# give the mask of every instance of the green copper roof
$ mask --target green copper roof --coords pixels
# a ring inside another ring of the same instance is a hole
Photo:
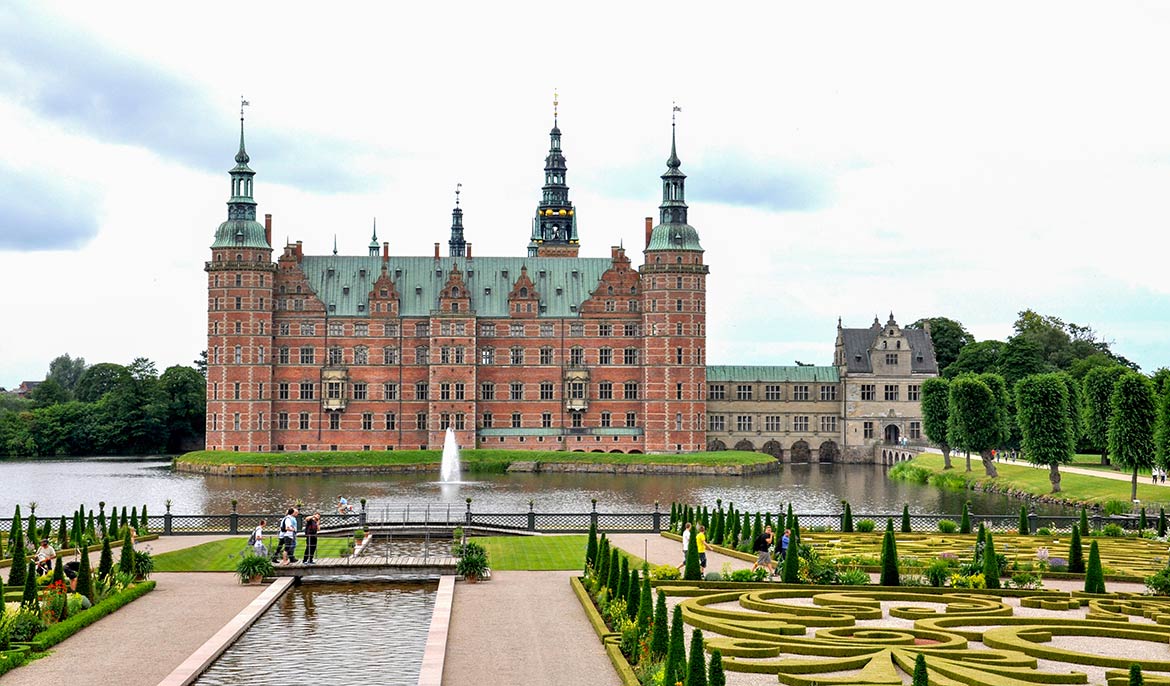
[[[571,317],[597,287],[603,274],[613,265],[610,258],[478,257],[471,259],[463,257],[402,257],[390,256],[387,270],[401,297],[400,309],[402,316],[425,316],[438,307],[438,294],[447,282],[453,265],[457,265],[470,292],[472,309],[481,317],[508,317],[507,298],[525,265],[543,306],[540,317]],[[372,285],[381,274],[381,256],[306,256],[300,264],[309,284],[332,316],[367,316],[367,304]]]
[[[696,229],[688,224],[660,224],[653,228],[650,241],[646,249],[647,251],[662,250],[704,251],[699,242],[699,237]]]
[[[834,366],[753,366],[730,365],[726,366],[708,366],[706,372],[707,382],[818,382],[835,383],[839,381],[838,369]]]
[[[255,220],[236,219],[223,222],[216,231],[215,238],[212,248],[230,248],[234,247],[271,249],[265,237],[265,228]]]

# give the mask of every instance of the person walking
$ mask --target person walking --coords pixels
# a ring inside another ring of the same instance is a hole
[[[303,562],[308,565],[315,565],[314,557],[317,547],[320,516],[320,512],[318,511],[306,518],[304,530],[305,538],[305,550],[303,558]]]
[[[682,554],[683,562],[678,567],[680,571],[684,570],[686,563],[686,558],[691,536],[691,522],[686,522],[684,528],[682,535]]]
[[[254,555],[267,557],[267,549],[263,541],[263,528],[266,524],[266,519],[261,519],[250,537],[250,542]]]
[[[773,536],[771,526],[766,526],[763,532],[753,541],[753,550],[757,555],[757,561],[753,564],[752,571],[755,572],[761,565],[767,570],[769,575],[774,574],[774,566],[772,561],[770,552],[773,542]]]
[[[706,542],[705,527],[701,523],[698,528],[698,532],[695,537],[695,543],[700,565],[700,574],[705,577],[705,570],[707,565],[706,550]]]
[[[791,530],[786,528],[783,535],[781,538],[780,545],[779,560],[783,561],[786,557],[790,541]]]
[[[290,507],[287,511],[286,515],[281,521],[279,533],[279,549],[282,553],[282,557],[281,564],[295,563],[299,561],[295,558],[296,538],[296,534],[298,527],[297,516],[298,510],[294,507]]]

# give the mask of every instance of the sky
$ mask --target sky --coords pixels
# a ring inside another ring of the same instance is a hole
[[[50,359],[65,352],[93,363],[149,357],[160,365],[189,364],[206,346],[206,274],[214,230],[225,218],[241,96],[248,98],[246,130],[259,214],[274,214],[274,243],[301,240],[311,253],[364,254],[373,221],[395,255],[427,255],[448,238],[455,186],[461,182],[466,234],[477,255],[524,255],[539,196],[555,92],[583,256],[604,257],[622,243],[640,265],[644,217],[657,216],[674,104],[690,214],[707,254],[709,364],[830,364],[837,320],[859,328],[892,312],[903,325],[928,315],[957,318],[979,339],[1007,337],[1018,312],[1027,308],[1093,328],[1147,372],[1170,363],[1170,284],[1164,265],[1170,225],[1170,5],[1150,2],[518,3],[347,3],[325,13],[320,3],[70,3],[43,1],[0,5],[0,269],[5,323],[0,338],[0,387],[44,377]]]

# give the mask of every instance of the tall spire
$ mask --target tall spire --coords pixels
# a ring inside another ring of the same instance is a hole
[[[245,148],[244,127],[244,109],[250,103],[241,96],[240,105],[240,135],[239,148],[234,158],[235,166],[229,170],[231,191],[228,203],[228,218],[218,229],[213,247],[254,248],[271,248],[263,226],[256,222],[256,203],[253,197],[253,181],[255,173],[248,165],[250,158]]]
[[[332,253],[335,257],[338,253],[337,240],[337,235],[335,234],[333,238],[333,249]]]
[[[462,218],[463,214],[460,204],[461,183],[457,183],[455,194],[455,204],[452,213],[451,236],[449,242],[449,256],[454,257],[462,257],[466,256],[466,242],[464,239]]]
[[[376,230],[376,216],[373,219],[373,231],[371,241],[369,245],[369,256],[377,256],[379,253],[379,245]]]
[[[660,207],[660,223],[664,225],[669,224],[687,224],[687,206],[685,202],[685,180],[686,176],[680,169],[681,163],[677,155],[676,132],[676,114],[682,110],[677,104],[672,104],[672,129],[671,154],[667,161],[667,170],[661,177],[663,181],[663,198]]]
[[[546,254],[575,255],[579,241],[577,233],[575,212],[568,196],[566,161],[561,148],[561,132],[558,125],[559,111],[559,96],[554,92],[554,125],[550,132],[550,149],[545,161],[545,176],[541,199],[533,223],[533,228],[529,246],[529,256],[541,255],[541,249],[546,247]]]

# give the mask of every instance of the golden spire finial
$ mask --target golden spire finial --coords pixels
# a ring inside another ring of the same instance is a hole
[[[554,90],[554,124],[555,126],[558,116],[558,109],[559,103],[558,94],[555,88]]]

